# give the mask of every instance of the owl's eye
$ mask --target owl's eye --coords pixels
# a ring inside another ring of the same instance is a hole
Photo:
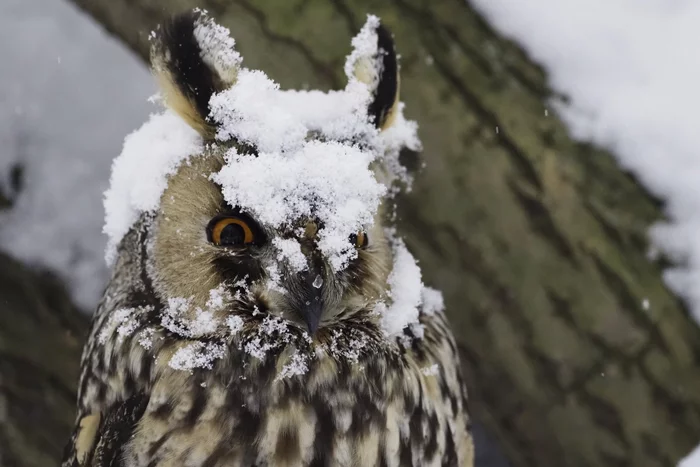
[[[362,231],[355,234],[350,234],[350,241],[356,248],[360,249],[365,248],[368,244],[368,235]]]
[[[251,222],[239,216],[217,216],[210,221],[207,230],[208,241],[218,246],[244,246],[256,243],[258,239],[255,232],[257,229],[253,226]]]

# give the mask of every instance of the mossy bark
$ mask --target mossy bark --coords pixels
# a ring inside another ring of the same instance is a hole
[[[251,0],[73,0],[145,59],[148,33],[170,13],[199,5],[231,29],[247,66],[262,69],[285,87],[339,88],[344,85],[342,66],[352,36],[361,27],[366,13],[376,13],[393,30],[402,62],[402,94],[408,116],[419,121],[425,167],[417,173],[413,191],[400,199],[400,229],[421,263],[427,283],[443,290],[468,377],[472,411],[497,437],[515,467],[632,466],[672,466],[700,441],[700,330],[661,280],[661,265],[647,259],[647,228],[661,216],[659,205],[605,151],[573,141],[546,102],[553,99],[544,74],[517,46],[500,36],[463,0],[393,0],[389,1]],[[74,343],[55,342],[57,358],[78,360]],[[19,356],[32,349],[29,333],[12,352]],[[70,389],[75,366],[62,375]]]

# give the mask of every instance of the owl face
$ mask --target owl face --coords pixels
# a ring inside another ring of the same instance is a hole
[[[106,206],[132,222],[142,214],[148,219],[148,238],[145,249],[148,275],[164,311],[163,326],[174,335],[190,338],[220,337],[221,323],[260,322],[262,317],[278,318],[311,335],[330,331],[347,320],[378,325],[382,318],[380,310],[389,299],[388,282],[394,259],[392,240],[383,225],[385,196],[398,163],[398,153],[416,129],[404,120],[398,103],[398,71],[392,38],[373,16],[354,40],[345,68],[349,80],[346,89],[324,93],[317,91],[283,91],[261,72],[245,69],[227,31],[198,10],[189,15],[180,15],[154,35],[152,63],[170,113],[155,117],[139,131],[154,137],[129,136],[115,170],[128,166],[137,168],[123,173],[121,186],[134,186],[134,177],[145,181],[139,187],[122,191],[111,188],[106,197]],[[140,200],[135,213],[123,202],[153,191],[153,179],[161,189],[155,199]],[[165,169],[142,175],[143,158],[162,160]],[[122,225],[113,244],[129,229]],[[420,294],[421,283],[418,277],[413,292]],[[111,230],[109,212],[106,230]]]
[[[239,314],[249,316],[270,314],[293,322],[311,333],[360,313],[370,317],[377,301],[384,297],[390,265],[390,251],[381,222],[380,212],[369,230],[350,234],[347,239],[348,247],[356,253],[344,268],[337,270],[319,246],[319,238],[325,226],[314,215],[298,218],[281,227],[271,227],[241,207],[229,205],[224,198],[221,187],[212,180],[212,175],[219,172],[224,164],[224,158],[220,150],[210,150],[193,158],[171,177],[161,200],[161,208],[155,220],[150,251],[155,288],[162,300],[185,297],[191,310],[211,310],[212,295],[222,296],[225,303],[216,310],[217,315]],[[279,250],[280,240],[289,241],[299,245],[304,265],[294,265]]]

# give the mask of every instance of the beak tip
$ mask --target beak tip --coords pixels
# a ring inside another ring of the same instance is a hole
[[[314,336],[318,328],[318,323],[317,323],[313,321],[308,321],[307,324],[308,330],[310,335]]]
[[[302,307],[301,312],[301,316],[306,324],[309,332],[312,336],[315,334],[319,327],[322,315],[323,306],[320,300],[315,300],[307,305]]]

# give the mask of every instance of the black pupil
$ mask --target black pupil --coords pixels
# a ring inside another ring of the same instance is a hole
[[[350,242],[354,245],[360,247],[365,245],[367,239],[366,234],[351,234],[350,237]],[[357,244],[361,239],[362,241],[362,245]],[[362,235],[362,237],[359,236]]]
[[[220,245],[235,245],[244,244],[245,240],[245,232],[242,226],[235,223],[230,223],[223,228],[220,235]]]

